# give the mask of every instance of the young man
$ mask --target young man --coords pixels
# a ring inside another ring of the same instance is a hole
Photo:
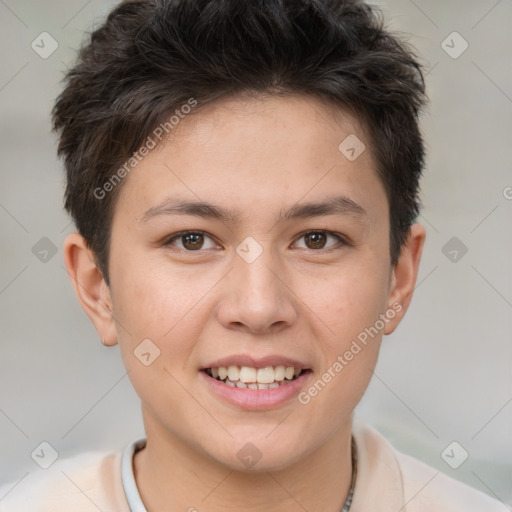
[[[378,357],[382,335],[392,333],[404,315],[412,297],[426,231],[415,220],[418,213],[418,184],[425,156],[417,119],[425,100],[421,69],[408,47],[386,31],[370,6],[356,0],[208,0],[139,0],[120,3],[83,49],[54,108],[54,127],[60,135],[59,154],[64,157],[67,172],[66,207],[78,227],[64,244],[65,263],[78,299],[106,346],[118,344],[131,381],[141,400],[146,437],[130,444],[123,453],[87,454],[55,463],[54,475],[31,487],[14,488],[0,504],[0,511],[181,511],[438,512],[505,511],[504,505],[393,449],[385,439],[369,426],[353,421],[353,411],[367,387]]]

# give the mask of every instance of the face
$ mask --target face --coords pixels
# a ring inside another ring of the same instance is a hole
[[[351,134],[364,142],[366,138],[361,126],[352,118],[309,97],[274,98],[220,101],[183,119],[171,139],[154,150],[125,178],[113,218],[110,257],[110,296],[117,340],[132,383],[142,401],[146,431],[162,433],[229,467],[241,469],[242,464],[237,452],[249,441],[265,456],[257,466],[262,470],[282,468],[319,448],[346,424],[368,384],[377,359],[381,337],[394,329],[403,312],[393,267],[390,263],[388,201],[368,145],[357,159],[349,158],[338,147]],[[232,385],[219,381],[215,374],[225,375],[225,367]]]

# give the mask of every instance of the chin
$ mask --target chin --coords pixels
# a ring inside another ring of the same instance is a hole
[[[208,450],[211,457],[220,464],[232,471],[254,474],[268,472],[273,472],[283,470],[297,462],[300,458],[305,456],[304,452],[298,450],[301,446],[300,440],[297,440],[296,446],[290,446],[290,437],[275,436],[275,433],[268,435],[273,429],[269,429],[264,436],[237,436],[233,439],[229,441],[229,445],[224,449],[218,445],[216,446],[217,450],[212,451]],[[282,446],[286,443],[287,446]]]

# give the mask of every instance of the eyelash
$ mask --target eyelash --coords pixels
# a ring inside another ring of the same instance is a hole
[[[309,234],[315,233],[319,233],[334,237],[338,240],[338,243],[324,249],[309,249],[310,251],[317,252],[329,252],[340,249],[344,246],[350,245],[346,238],[342,235],[328,230],[310,230],[300,234],[296,241],[297,241]],[[176,233],[167,238],[163,243],[164,246],[170,246],[174,240],[180,239],[183,236],[189,234],[195,234],[204,235],[216,243],[214,238],[205,231],[195,230],[189,230]],[[190,250],[177,248],[183,252],[193,253],[198,252],[196,253],[204,252],[206,249]]]

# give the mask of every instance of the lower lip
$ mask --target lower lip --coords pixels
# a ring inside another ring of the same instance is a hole
[[[218,380],[209,376],[205,371],[199,371],[200,376],[213,392],[231,404],[246,410],[264,410],[276,407],[286,402],[299,393],[300,389],[303,387],[311,372],[309,370],[302,373],[294,380],[286,384],[283,384],[276,388],[256,390],[233,387],[229,386]]]

